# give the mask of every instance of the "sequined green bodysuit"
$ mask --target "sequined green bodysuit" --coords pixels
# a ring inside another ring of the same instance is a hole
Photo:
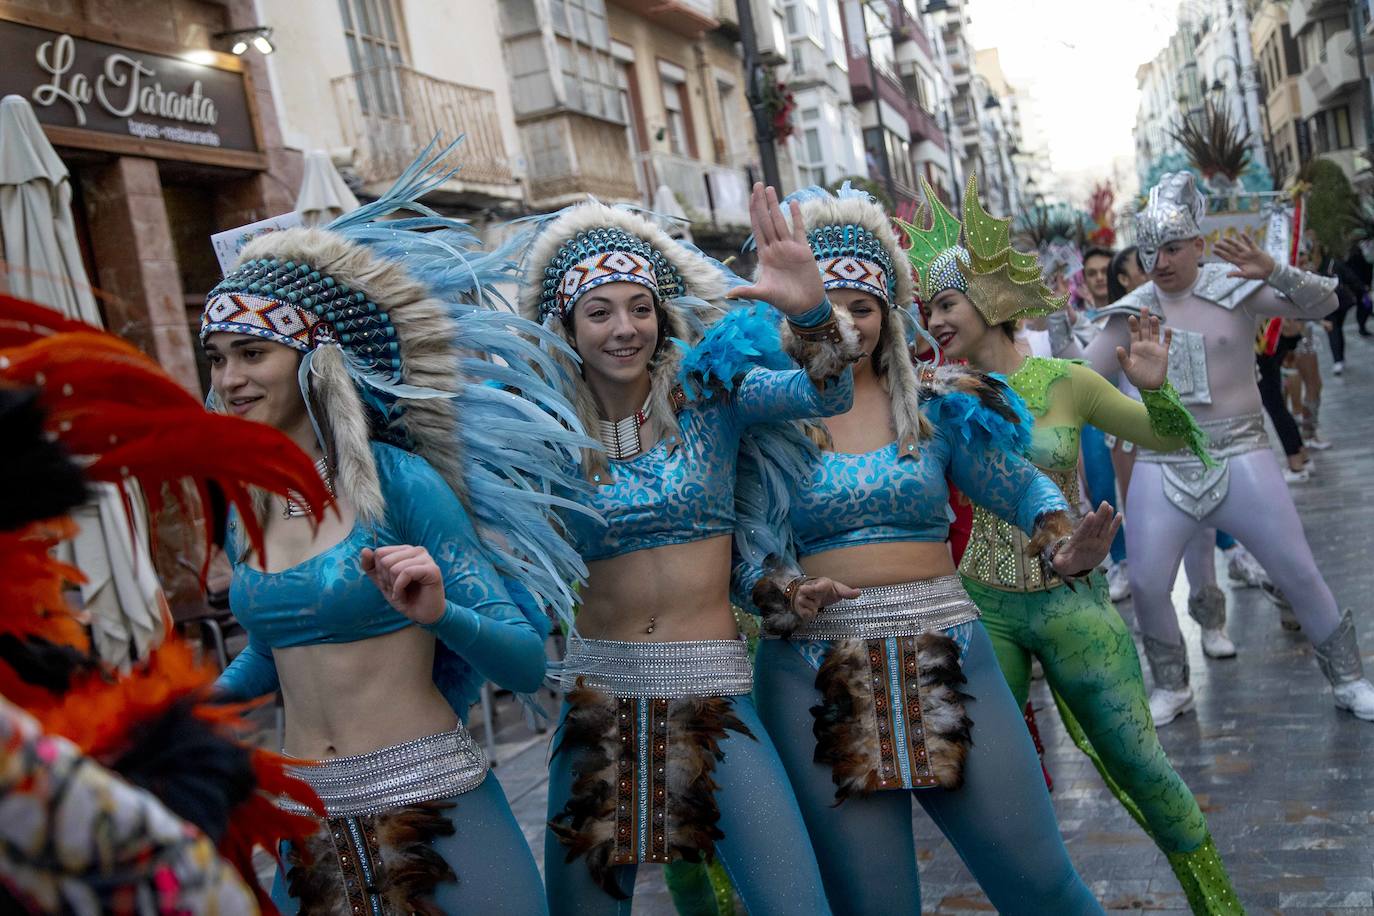
[[[979,607],[1014,697],[1024,706],[1029,690],[1031,657],[1039,657],[1070,734],[1093,761],[1116,796],[1165,853],[1196,913],[1243,912],[1214,846],[1198,803],[1168,760],[1156,736],[1136,651],[1128,629],[1108,598],[1104,580],[1098,573],[1072,588],[1039,561],[1025,556],[1024,536],[980,508],[975,508],[972,536],[960,566],[969,593]],[[1085,423],[1146,447],[1164,450],[1189,446],[1201,451],[1201,433],[1171,387],[1142,392],[1143,404],[1126,397],[1088,367],[1074,362],[1031,357],[1008,380],[1036,417],[1029,458],[1061,486],[1072,507],[1077,504],[1078,433]]]

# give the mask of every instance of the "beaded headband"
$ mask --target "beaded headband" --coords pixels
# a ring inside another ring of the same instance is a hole
[[[388,316],[361,291],[356,291],[305,264],[271,258],[248,260],[229,273],[210,293],[201,321],[200,338],[203,343],[210,333],[224,331],[261,336],[305,353],[324,343],[338,343],[367,371],[380,373],[394,381],[401,381],[401,364],[396,332]]]
[[[840,288],[858,289],[870,293],[889,305],[896,299],[896,278],[890,256],[885,245],[864,227],[852,225],[821,225],[808,231],[807,235],[820,271],[825,289]]]
[[[677,298],[685,294],[685,285],[680,275],[665,256],[644,239],[619,227],[604,227],[579,232],[562,244],[546,266],[539,305],[541,319],[546,321],[553,316],[565,318],[582,295],[594,288],[613,282],[632,282],[650,289],[660,300]]]

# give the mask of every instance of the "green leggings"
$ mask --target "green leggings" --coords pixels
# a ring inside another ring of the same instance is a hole
[[[1213,847],[1203,813],[1185,783],[1171,765],[1157,737],[1150,713],[1139,661],[1129,630],[1109,599],[1104,577],[1096,573],[1074,591],[1065,586],[1034,592],[1015,592],[990,588],[965,577],[967,591],[980,610],[1001,667],[1018,705],[1024,708],[1029,692],[1032,655],[1039,658],[1069,731],[1098,768],[1113,793],[1167,855],[1196,912],[1238,912],[1239,904]]]

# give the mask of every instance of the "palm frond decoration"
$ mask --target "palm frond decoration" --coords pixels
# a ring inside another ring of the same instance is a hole
[[[1250,161],[1252,133],[1233,117],[1229,109],[1217,107],[1211,100],[1206,100],[1202,117],[1195,119],[1181,118],[1168,133],[1187,151],[1192,164],[1208,183],[1219,176],[1234,185],[1239,179]]]
[[[1015,229],[1018,237],[1033,248],[1039,250],[1055,242],[1071,242],[1081,249],[1085,247],[1088,230],[1088,220],[1082,212],[1068,204],[1058,203],[1038,203],[1025,211],[1016,219]]]

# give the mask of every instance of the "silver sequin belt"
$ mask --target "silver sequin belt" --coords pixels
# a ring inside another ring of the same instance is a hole
[[[1243,454],[1270,447],[1262,413],[1254,413],[1240,416],[1202,422],[1198,424],[1209,439],[1208,452],[1219,462]],[[1163,464],[1186,464],[1195,463],[1201,466],[1201,461],[1188,449],[1162,452],[1140,447],[1137,451],[1139,461]]]
[[[359,755],[332,759],[318,764],[287,766],[287,773],[309,783],[323,802],[327,816],[367,816],[392,808],[456,796],[477,788],[483,781],[489,768],[485,753],[460,723],[455,730],[418,739]],[[281,807],[298,814],[311,814],[310,810],[284,799]]]
[[[719,640],[668,642],[635,642],[582,639],[569,640],[567,654],[556,675],[565,692],[573,690],[579,680],[586,686],[624,698],[665,698],[734,696],[751,693],[753,685],[752,667],[746,643],[740,640]]]
[[[911,582],[862,589],[859,598],[842,600],[825,608],[811,621],[794,631],[791,638],[829,641],[847,639],[867,640],[919,635],[927,632],[943,630],[980,618],[979,610],[969,597],[958,574]]]

